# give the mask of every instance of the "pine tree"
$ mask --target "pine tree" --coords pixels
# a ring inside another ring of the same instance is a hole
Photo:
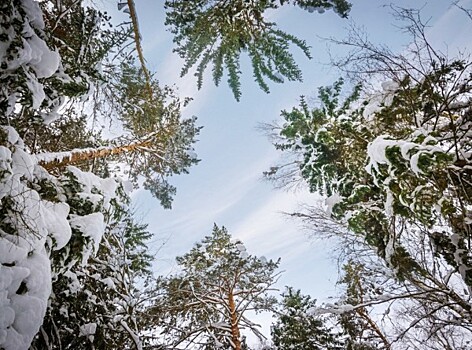
[[[263,338],[255,323],[247,318],[248,311],[270,311],[276,302],[275,298],[269,295],[278,276],[276,272],[279,262],[256,257],[248,254],[242,242],[232,240],[226,229],[215,225],[211,236],[207,236],[188,253],[176,259],[182,271],[177,275],[161,280],[161,285],[163,296],[154,307],[149,310],[156,319],[156,326],[161,332],[161,342],[164,347],[190,346],[197,349],[215,349],[223,347],[238,350],[242,349],[243,340],[241,332],[246,329],[253,332],[259,337]]]
[[[192,149],[201,128],[195,125],[196,118],[181,119],[181,106],[188,101],[181,101],[169,87],[161,88],[155,79],[151,80],[152,94],[150,98],[146,89],[147,81],[143,78],[139,69],[127,63],[121,63],[121,79],[114,85],[117,90],[117,99],[120,103],[117,107],[117,112],[125,130],[125,134],[116,140],[101,140],[103,146],[87,148],[75,149],[68,152],[46,152],[36,155],[40,164],[49,171],[65,167],[70,164],[79,165],[90,165],[104,158],[117,162],[121,162],[127,165],[130,180],[137,186],[139,176],[145,177],[144,188],[148,189],[161,203],[166,209],[171,207],[172,196],[176,189],[167,182],[167,178],[174,174],[187,173],[189,167],[199,162]]]

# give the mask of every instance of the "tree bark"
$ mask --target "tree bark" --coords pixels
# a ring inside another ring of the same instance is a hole
[[[388,340],[384,334],[380,329],[376,323],[372,320],[365,307],[361,308],[356,310],[356,311],[360,316],[365,319],[373,331],[377,334],[383,343],[385,347],[386,350],[390,350],[391,348],[390,344]],[[357,286],[357,288],[359,292],[360,303],[364,303],[364,292],[360,279],[359,275],[355,275],[355,282]]]
[[[129,152],[134,152],[140,149],[151,146],[151,141],[142,141],[120,146],[110,147],[91,148],[83,149],[78,149],[67,152],[45,153],[40,153],[36,155],[39,164],[48,171],[84,161],[100,158],[102,158],[113,155],[117,155]]]
[[[234,345],[234,350],[241,350],[240,332],[238,322],[237,314],[234,300],[234,296],[232,292],[233,291],[230,291],[228,296],[229,310],[230,308],[231,318],[231,329],[232,341]]]
[[[141,37],[139,29],[139,24],[136,10],[134,0],[127,0],[128,6],[130,12],[130,16],[132,21],[134,35],[134,39],[139,60],[141,64],[146,81],[146,87],[148,91],[149,97],[152,98],[153,93],[151,85],[151,77],[149,71],[146,66],[143,52],[141,44]]]

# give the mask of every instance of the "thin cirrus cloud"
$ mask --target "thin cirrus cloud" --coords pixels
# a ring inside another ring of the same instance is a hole
[[[138,211],[144,215],[151,231],[158,237],[170,237],[165,247],[154,247],[154,251],[159,248],[160,258],[170,260],[177,255],[184,253],[190,249],[194,243],[198,241],[204,236],[210,234],[214,222],[223,226],[232,226],[231,222],[239,220],[238,214],[246,207],[248,202],[254,202],[250,194],[254,194],[260,184],[261,167],[265,167],[265,163],[255,162],[247,166],[245,173],[234,173],[233,169],[228,169],[225,173],[221,172],[209,179],[205,177],[206,173],[204,166],[198,175],[198,171],[178,180],[178,193],[171,211],[164,210],[158,206],[149,193],[143,190],[136,191],[133,195],[133,201]]]
[[[441,50],[442,53],[446,54],[450,57],[460,56],[464,51],[471,48],[470,35],[472,31],[472,19],[469,14],[459,8],[468,9],[472,8],[472,0],[462,0],[457,3],[457,5],[451,5],[445,13],[435,21],[433,26],[427,29],[426,33],[434,48]]]

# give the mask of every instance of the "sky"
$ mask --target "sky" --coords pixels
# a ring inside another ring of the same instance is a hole
[[[172,210],[164,210],[145,190],[138,190],[132,197],[138,215],[154,235],[149,249],[156,254],[156,272],[164,275],[175,270],[175,256],[185,254],[193,245],[211,232],[214,223],[226,227],[233,237],[243,240],[249,253],[273,259],[281,258],[281,268],[284,272],[278,283],[278,287],[292,286],[321,301],[337,294],[338,267],[336,261],[335,242],[313,240],[307,230],[302,230],[299,223],[288,218],[281,213],[295,211],[300,203],[312,204],[323,199],[302,188],[297,191],[275,190],[272,184],[262,179],[262,173],[280,160],[280,156],[263,133],[256,127],[260,124],[280,120],[280,111],[297,105],[301,94],[314,99],[318,87],[331,84],[343,74],[330,66],[328,50],[334,55],[341,56],[346,52],[343,48],[329,45],[325,39],[329,37],[342,38],[346,36],[349,25],[354,24],[364,29],[373,43],[388,45],[394,52],[401,52],[409,39],[391,16],[390,1],[355,0],[348,20],[339,17],[331,11],[321,14],[307,12],[295,7],[287,6],[271,14],[271,18],[284,30],[306,40],[311,47],[313,59],[309,60],[294,46],[293,51],[303,73],[304,81],[270,85],[270,94],[263,93],[253,80],[251,68],[244,58],[242,64],[242,99],[237,103],[224,79],[219,87],[215,87],[209,76],[205,81],[201,90],[197,91],[195,78],[191,75],[180,78],[181,60],[172,51],[172,36],[165,30],[163,1],[151,0],[138,0],[136,4],[139,18],[145,56],[150,67],[162,84],[177,85],[181,96],[190,96],[194,99],[184,111],[184,117],[197,116],[199,125],[203,127],[195,148],[201,163],[190,169],[190,173],[170,180],[178,188]],[[396,5],[406,7],[413,5],[422,9],[423,18],[428,19],[431,27],[428,32],[436,46],[453,54],[456,48],[466,46],[472,28],[463,25],[469,21],[463,13],[450,6],[451,1],[391,1]],[[472,1],[461,1],[466,7]]]

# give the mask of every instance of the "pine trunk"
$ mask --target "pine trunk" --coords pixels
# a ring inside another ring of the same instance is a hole
[[[142,141],[140,142],[132,143],[127,145],[111,147],[90,148],[73,150],[69,152],[43,153],[37,154],[38,164],[47,170],[51,170],[74,164],[79,162],[108,157],[112,155],[117,155],[129,152],[134,152],[140,149],[151,146],[151,141]]]
[[[231,329],[232,341],[234,345],[234,350],[241,350],[240,332],[238,324],[237,314],[234,299],[233,293],[231,291],[228,296],[229,307],[231,315]]]
[[[136,48],[137,54],[142,67],[143,72],[145,76],[146,82],[146,87],[148,91],[149,97],[152,98],[153,94],[151,83],[151,77],[149,71],[146,66],[143,52],[141,44],[141,35],[139,29],[139,24],[136,10],[134,0],[127,0],[128,6],[129,12],[130,10],[130,15],[132,22],[134,37]]]

